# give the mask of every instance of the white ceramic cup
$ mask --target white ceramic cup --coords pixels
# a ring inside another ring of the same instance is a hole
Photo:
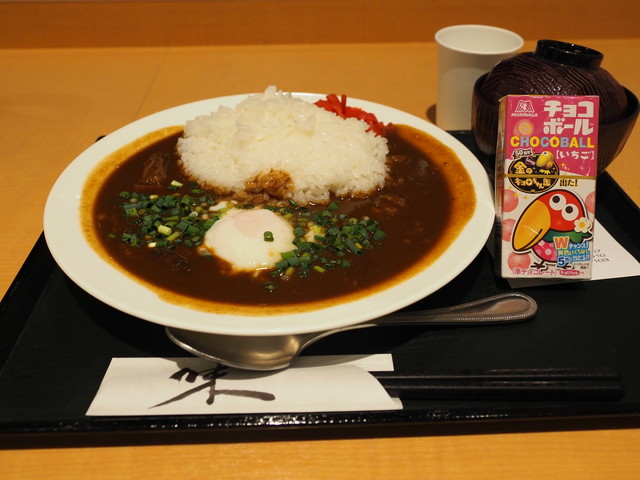
[[[500,61],[515,54],[523,45],[523,39],[517,34],[508,30],[496,27],[483,25],[457,25],[442,28],[434,35],[438,48],[438,74],[436,116],[436,124],[441,128],[447,130],[468,130],[471,126],[471,106],[473,86],[479,77],[492,69]]]

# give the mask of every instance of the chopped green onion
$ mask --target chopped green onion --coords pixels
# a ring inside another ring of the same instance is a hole
[[[157,229],[160,234],[167,236],[171,235],[173,231],[171,228],[171,227],[164,225],[160,225]]]
[[[376,230],[374,233],[374,240],[378,241],[378,242],[384,239],[386,236],[385,232],[381,230]]]
[[[175,231],[167,237],[167,241],[173,242],[174,241],[181,237],[181,232],[177,231]]]
[[[281,258],[284,260],[286,260],[295,256],[296,256],[296,252],[294,251],[289,251],[285,252],[282,252],[281,254]]]
[[[309,252],[305,252],[300,255],[300,262],[304,264],[310,264],[312,260],[312,257],[310,253]]]
[[[295,274],[299,277],[307,277],[313,269],[319,273],[338,268],[349,268],[351,264],[350,256],[363,254],[381,242],[385,237],[385,233],[377,222],[367,217],[359,218],[349,217],[339,212],[338,202],[332,202],[324,210],[311,212],[308,208],[299,205],[294,201],[289,201],[288,206],[267,206],[263,207],[278,213],[292,225],[294,237],[292,250],[281,253],[281,259],[270,274],[275,278],[289,279]],[[189,194],[183,195],[171,192],[148,194],[136,192],[120,192],[120,206],[127,225],[127,233],[120,233],[121,240],[131,247],[138,247],[142,245],[157,249],[196,248],[202,244],[205,234],[227,209],[216,209],[209,211],[209,207],[219,204],[214,196],[188,185]],[[264,242],[275,242],[273,231],[263,231]],[[176,190],[183,186],[181,182],[175,180],[165,189]],[[277,283],[271,282],[265,286],[272,291],[277,287]],[[245,204],[240,208],[256,208],[251,204]],[[199,254],[207,249],[199,249]],[[201,254],[212,257],[206,252]]]
[[[288,260],[282,260],[278,262],[276,262],[275,266],[277,270],[282,270],[287,268],[290,266]]]
[[[287,260],[289,265],[289,266],[294,267],[300,265],[301,261],[300,257],[295,256],[293,257],[292,257]]]

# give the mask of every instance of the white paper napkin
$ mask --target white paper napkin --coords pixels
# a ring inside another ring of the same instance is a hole
[[[595,233],[594,244],[594,261],[592,273],[592,280],[596,280],[625,277],[636,276],[640,275],[640,264],[628,251],[624,249],[606,229],[596,221],[594,228]]]
[[[396,399],[392,399],[376,379],[367,371],[393,371],[391,355],[373,355],[368,356],[345,356],[301,357],[288,369],[275,372],[251,372],[228,368],[200,358],[113,358],[88,412],[89,416],[123,416],[251,413],[274,413],[359,411],[400,409],[403,405]]]

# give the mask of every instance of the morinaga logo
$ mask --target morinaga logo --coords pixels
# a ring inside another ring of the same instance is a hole
[[[512,116],[521,117],[537,117],[537,114],[534,109],[531,100],[526,99],[522,99],[518,101],[518,102],[513,112],[512,111]]]

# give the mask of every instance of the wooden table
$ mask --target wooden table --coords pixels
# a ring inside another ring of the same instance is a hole
[[[435,69],[436,51],[434,43],[381,43],[373,44],[344,44],[184,47],[168,47],[0,50],[0,138],[3,181],[0,198],[6,213],[0,245],[0,289],[4,295],[42,230],[42,214],[48,191],[63,168],[98,137],[147,114],[180,104],[209,97],[260,91],[272,83],[285,90],[341,93],[383,103],[423,117],[435,101]],[[445,435],[375,436],[368,438],[283,440],[230,443],[1,450],[0,455],[0,479],[194,478],[423,478],[538,479],[542,478],[585,479],[632,479],[640,476],[640,429],[605,423],[594,428],[575,431],[560,423],[554,425],[560,431]],[[605,53],[604,66],[627,88],[640,94],[640,38],[575,40]],[[640,203],[640,129],[636,128],[625,149],[608,170],[636,203]],[[527,42],[524,49],[531,50],[534,44]]]

